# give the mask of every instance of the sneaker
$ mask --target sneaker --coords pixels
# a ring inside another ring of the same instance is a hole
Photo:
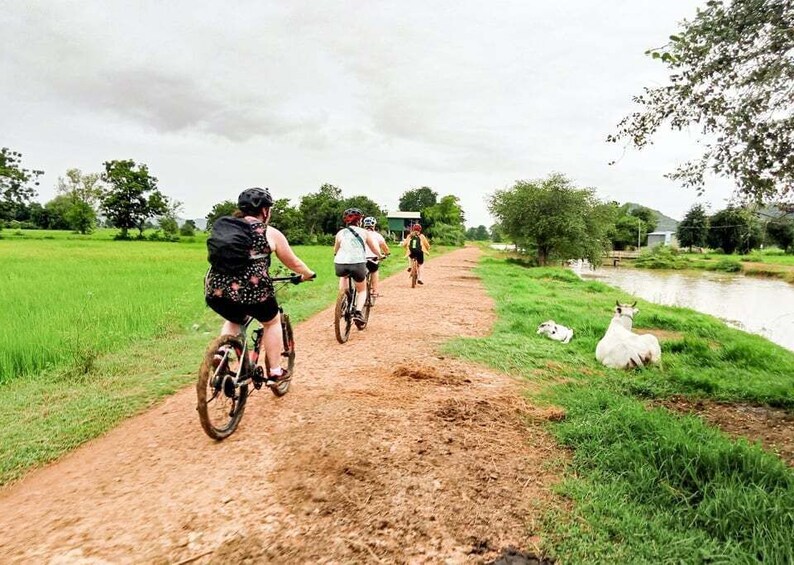
[[[410,266],[407,270],[406,268],[406,272],[410,273],[411,271],[411,269]]]
[[[362,311],[356,310],[353,317],[353,320],[357,328],[360,330],[364,328],[366,324],[366,319],[365,321]]]
[[[423,285],[424,284],[422,280],[417,280],[417,282],[419,285]]]
[[[268,376],[268,380],[276,383],[280,383],[291,379],[291,375],[287,369],[282,369],[282,374],[277,376],[271,375]]]

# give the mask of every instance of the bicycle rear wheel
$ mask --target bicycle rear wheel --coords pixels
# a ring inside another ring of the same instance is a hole
[[[336,302],[335,313],[335,332],[337,341],[341,344],[347,343],[353,322],[351,314],[351,296],[348,290],[340,291]]]
[[[224,335],[213,340],[208,347],[199,371],[197,386],[197,408],[201,425],[207,435],[216,440],[224,439],[233,433],[241,420],[243,415],[248,395],[248,385],[235,386],[234,378],[241,364],[246,362],[243,356],[243,336]],[[217,359],[221,361],[216,366]]]
[[[276,385],[269,387],[275,396],[280,397],[285,395],[288,391],[290,387],[291,380],[294,376],[295,350],[295,345],[293,332],[288,314],[281,312],[281,321],[283,345],[281,356],[281,367],[289,373],[289,380],[281,381]],[[267,369],[270,370],[269,363],[266,362]]]
[[[367,283],[365,292],[367,293],[363,311],[362,312],[364,320],[364,324],[360,329],[362,330],[366,328],[369,318],[371,309],[374,301],[372,296],[371,285],[371,275],[369,275],[366,281]]]
[[[418,278],[418,263],[416,259],[412,259],[411,264],[411,287],[414,288],[416,287]]]

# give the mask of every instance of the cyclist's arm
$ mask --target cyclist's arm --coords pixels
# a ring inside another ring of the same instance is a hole
[[[389,255],[390,253],[390,249],[388,245],[385,240],[386,239],[380,238],[378,240],[380,249],[383,255]]]
[[[334,244],[334,255],[336,255],[337,254],[339,250],[341,245],[341,241],[339,233],[337,233],[335,237]]]
[[[304,280],[310,279],[314,277],[315,273],[308,268],[302,260],[298,258],[291,248],[285,236],[278,229],[268,226],[267,233],[267,238],[271,248],[281,262],[290,270],[303,276]]]

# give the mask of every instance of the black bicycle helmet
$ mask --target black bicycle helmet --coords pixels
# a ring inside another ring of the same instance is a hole
[[[272,207],[274,202],[268,188],[261,188],[255,187],[244,190],[238,197],[238,208],[243,212],[249,214],[256,214],[263,208],[268,208]]]

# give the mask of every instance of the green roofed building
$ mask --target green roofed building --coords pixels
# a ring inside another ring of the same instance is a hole
[[[420,212],[400,211],[392,212],[387,215],[388,219],[388,230],[391,236],[395,238],[404,239],[414,224],[420,223],[421,216]]]

